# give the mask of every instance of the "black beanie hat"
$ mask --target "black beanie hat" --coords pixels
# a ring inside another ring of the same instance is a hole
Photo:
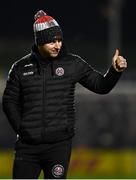
[[[38,11],[35,15],[35,21],[33,25],[35,39],[35,43],[38,45],[40,45],[48,43],[53,42],[54,39],[58,38],[62,40],[63,39],[63,35],[61,29],[59,25],[53,17],[49,16],[42,10]]]

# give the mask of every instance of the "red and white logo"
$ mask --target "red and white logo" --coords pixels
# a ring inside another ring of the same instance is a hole
[[[53,176],[57,178],[61,178],[59,177],[63,176],[64,172],[64,167],[62,165],[56,164],[58,165],[53,166],[52,171]]]
[[[62,76],[64,75],[64,69],[62,67],[58,67],[55,72],[57,74],[55,75]]]

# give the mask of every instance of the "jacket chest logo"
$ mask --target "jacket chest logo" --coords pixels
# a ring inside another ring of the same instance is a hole
[[[33,75],[35,73],[32,71],[28,71],[30,72],[25,72],[24,71],[23,76]]]
[[[62,67],[58,67],[55,71],[56,75],[59,76],[63,76],[64,74],[64,69]]]
[[[34,65],[32,64],[28,64],[24,65],[24,67],[29,67]]]

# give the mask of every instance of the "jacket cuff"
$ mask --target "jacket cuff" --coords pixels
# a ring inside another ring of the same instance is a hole
[[[116,71],[114,67],[112,65],[109,70],[110,73],[112,74],[121,75],[123,73],[121,72]]]

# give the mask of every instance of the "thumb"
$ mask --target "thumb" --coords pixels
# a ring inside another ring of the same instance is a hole
[[[118,57],[119,55],[119,50],[117,48],[115,52],[113,59],[114,58],[115,61]]]

